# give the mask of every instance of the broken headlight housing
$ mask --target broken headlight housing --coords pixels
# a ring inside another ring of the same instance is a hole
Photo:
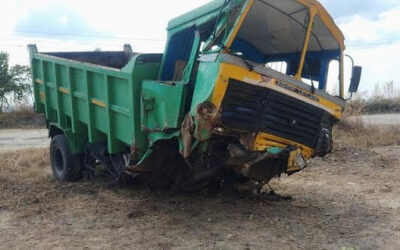
[[[297,154],[294,158],[294,162],[296,166],[302,169],[306,167],[307,165],[307,163],[302,154]]]

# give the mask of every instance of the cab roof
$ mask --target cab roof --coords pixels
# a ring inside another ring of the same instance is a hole
[[[201,17],[213,16],[213,14],[217,14],[217,13],[223,5],[224,4],[224,0],[215,0],[211,2],[210,2],[195,9],[182,15],[170,20],[168,24],[167,30],[171,30],[176,28],[180,26],[185,26],[190,23],[194,22],[198,19],[203,18]],[[244,2],[247,0],[242,0],[240,1]]]
[[[342,49],[344,49],[344,36],[340,29],[338,28],[333,19],[324,7],[316,0],[231,0],[238,4],[253,4],[257,1],[266,3],[272,5],[287,17],[292,18],[298,12],[313,8],[323,25],[332,35]],[[173,19],[169,22],[167,30],[171,33],[173,30],[195,25],[193,24],[200,25],[208,21],[217,15],[220,9],[224,4],[224,0],[215,0],[195,9],[187,13]],[[308,24],[304,24],[305,28]]]

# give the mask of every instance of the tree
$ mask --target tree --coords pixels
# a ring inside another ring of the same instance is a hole
[[[9,98],[11,97],[18,101],[22,101],[26,97],[32,93],[31,82],[31,75],[29,66],[21,65],[16,65],[12,67],[9,67],[9,55],[5,52],[0,52],[0,113],[4,111],[5,107],[9,106]]]

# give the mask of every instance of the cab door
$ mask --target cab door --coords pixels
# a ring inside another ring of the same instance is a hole
[[[163,65],[160,72],[160,80],[156,81],[149,80],[143,81],[142,94],[142,129],[146,131],[159,132],[164,132],[170,129],[175,129],[179,128],[183,119],[185,108],[187,104],[188,93],[192,87],[190,87],[192,74],[193,74],[201,42],[200,34],[194,25],[194,27],[176,34],[171,37],[169,41],[166,53],[163,60]]]

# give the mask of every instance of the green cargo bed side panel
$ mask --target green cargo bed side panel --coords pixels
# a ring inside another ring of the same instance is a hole
[[[124,69],[120,70],[96,65],[38,53],[32,53],[32,71],[34,78],[35,107],[37,112],[44,112],[48,121],[65,132],[70,142],[76,144],[71,147],[74,153],[82,153],[85,142],[96,143],[103,142],[107,143],[109,153],[128,151],[132,143],[138,135],[136,132],[141,133],[140,126],[140,103],[141,83],[143,79],[156,79],[162,55],[157,55],[153,61],[143,60],[138,56],[132,59],[132,63],[127,65]],[[143,147],[148,146],[144,136],[139,134],[142,138]],[[79,140],[73,139],[79,137]]]
[[[132,94],[133,98],[134,124],[134,130],[133,132],[134,136],[132,141],[131,148],[134,152],[134,156],[137,160],[141,159],[146,152],[149,144],[146,131],[142,131],[141,122],[141,102],[142,84],[143,80],[150,79],[156,80],[160,69],[162,54],[143,54],[137,56],[130,61],[126,67],[122,69],[125,72],[131,72],[132,76],[133,85]]]

